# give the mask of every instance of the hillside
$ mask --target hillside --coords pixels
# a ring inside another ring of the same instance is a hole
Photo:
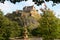
[[[11,13],[6,14],[5,16],[11,20],[14,21],[18,22],[18,25],[22,26],[23,28],[24,24],[24,23],[28,26],[30,27],[28,28],[34,29],[34,28],[38,27],[39,23],[38,20],[40,17],[40,13],[39,15],[38,13],[34,7],[32,6],[34,9],[33,11],[31,8],[31,6],[28,7],[30,7],[29,12],[27,9],[26,12],[23,8],[23,10],[17,10]],[[31,27],[32,27],[33,28],[31,28]],[[38,17],[39,17],[39,18],[38,18]]]

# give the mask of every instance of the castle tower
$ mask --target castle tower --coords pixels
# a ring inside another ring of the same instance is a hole
[[[39,12],[35,9],[34,5],[30,6],[25,6],[23,9],[24,12],[26,12],[30,13],[31,16],[37,19],[38,16],[40,19],[40,14],[37,13]]]
[[[35,10],[35,9],[34,5],[30,6],[26,6],[22,9],[24,10],[22,11],[29,12],[33,10]]]

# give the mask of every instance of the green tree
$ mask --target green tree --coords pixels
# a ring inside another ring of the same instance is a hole
[[[44,10],[40,21],[40,26],[42,27],[40,27],[42,35],[44,38],[44,40],[54,40],[52,39],[57,38],[58,30],[57,32],[58,25],[58,21],[56,17],[53,12],[54,11],[49,10],[45,9],[47,10]]]
[[[12,24],[11,27],[11,37],[22,37],[20,36],[21,34],[22,27],[18,25],[18,23],[14,21],[12,21],[14,22],[10,24]]]
[[[10,35],[9,36],[10,32],[8,29],[11,29],[6,25],[8,25],[7,22],[8,24],[8,19],[3,16],[3,12],[0,11],[0,36],[1,34],[0,39],[3,40],[8,40],[8,39]]]
[[[58,18],[57,17],[58,23],[58,27],[57,31],[58,29],[58,35],[57,37],[59,40],[60,36],[60,19]]]
[[[10,20],[3,15],[1,11],[0,14],[0,40],[9,40],[10,37],[18,37],[20,35],[21,35],[21,31],[19,30],[21,29],[17,22],[13,21]],[[13,36],[11,36],[11,35],[12,35]],[[20,33],[20,34],[19,34],[19,33]]]
[[[43,12],[41,15],[41,19],[39,20],[40,24],[38,28],[34,29],[32,32],[32,33],[35,37],[36,35],[44,38],[42,39],[45,40],[54,40],[55,37],[56,39],[59,32],[58,31],[58,20],[54,14],[53,11],[45,9],[46,10],[41,11]]]
[[[52,3],[60,3],[60,0],[47,0],[43,1],[45,0],[31,0],[36,3],[35,4],[39,5],[38,6],[45,2],[46,1],[47,2],[52,1],[54,2]],[[14,4],[17,2],[27,1],[29,0],[7,0],[8,1],[9,1]],[[6,0],[1,0],[0,1],[2,3],[4,3]]]
[[[20,25],[23,29],[22,30],[23,32],[21,32],[22,35],[21,36],[23,36],[23,38],[27,38],[28,34],[29,36],[32,36],[30,35],[30,31],[38,26],[39,23],[37,21],[33,16],[31,16],[32,14],[30,12],[25,12],[21,10],[18,10],[10,14],[5,15],[9,19],[18,23],[19,26]],[[27,30],[27,29],[29,29]],[[28,30],[30,30],[28,31]]]

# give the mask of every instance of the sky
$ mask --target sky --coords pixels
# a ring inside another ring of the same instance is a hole
[[[24,8],[22,7],[29,6],[35,5],[33,6],[38,10],[40,11],[38,11],[39,13],[42,12],[38,9],[43,8],[44,8],[43,4],[39,6],[38,7],[35,3],[34,5],[34,2],[31,1],[33,0],[27,0],[29,1],[24,2],[26,1],[19,2],[18,4],[18,2],[15,4],[14,4],[9,1],[5,1],[3,5],[3,3],[0,3],[0,8],[2,12],[3,10],[4,14],[11,13],[14,11],[18,10],[22,10]],[[60,4],[55,4],[57,5],[52,7],[53,2],[51,1],[48,2],[46,2],[47,7],[54,11],[55,15],[60,18]]]

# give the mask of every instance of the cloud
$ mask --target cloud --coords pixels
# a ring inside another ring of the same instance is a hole
[[[14,7],[14,4],[10,3],[9,1],[5,1],[3,5],[3,3],[0,3],[0,8],[4,13],[11,12],[11,11]]]
[[[24,2],[26,1],[23,1],[19,3],[18,2],[15,4],[14,4],[9,1],[5,1],[3,5],[3,3],[0,3],[0,9],[6,14],[7,13],[11,13],[13,11],[18,10],[22,10],[24,6],[30,6],[34,4],[31,0],[27,0],[29,1]]]
[[[3,5],[3,3],[0,3],[0,9],[5,13],[3,14],[10,13],[13,11],[18,10],[22,10],[24,6],[29,6],[34,5],[37,10],[39,10],[39,14],[40,12],[40,8],[44,8],[44,6],[42,5],[38,6],[34,4],[35,3],[31,1],[33,0],[27,0],[29,1],[24,2],[26,1],[19,2],[18,4],[18,2],[15,4],[14,4],[9,1],[5,1]],[[56,15],[60,15],[59,12],[60,14],[60,4],[55,5],[57,6],[52,7],[53,2],[51,0],[50,2],[46,2],[47,7],[54,11],[56,14]]]

